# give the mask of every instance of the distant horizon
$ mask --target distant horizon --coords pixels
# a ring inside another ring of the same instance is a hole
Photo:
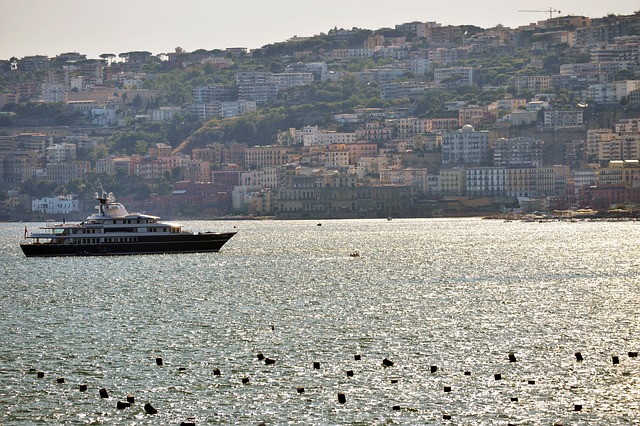
[[[312,37],[335,28],[376,30],[410,22],[437,22],[442,25],[472,25],[487,29],[499,25],[514,28],[548,19],[551,11],[552,17],[572,15],[600,18],[609,15],[631,15],[640,10],[637,0],[617,0],[607,3],[596,0],[585,0],[578,5],[572,0],[551,0],[542,6],[536,0],[493,0],[490,4],[474,1],[451,4],[428,0],[396,0],[392,7],[372,1],[356,0],[349,2],[330,0],[305,2],[304,10],[300,10],[300,4],[291,0],[272,0],[267,3],[252,4],[246,0],[240,0],[230,4],[215,5],[206,0],[189,0],[186,4],[190,7],[176,7],[174,3],[163,0],[139,0],[132,2],[113,0],[97,11],[79,0],[30,0],[23,2],[10,2],[4,5],[6,21],[0,28],[0,59],[20,58],[38,55],[53,57],[65,52],[75,52],[86,55],[90,59],[98,59],[100,54],[109,53],[116,54],[133,51],[148,51],[155,55],[172,52],[179,46],[189,53],[199,49],[212,50],[242,47],[251,50],[297,37]]]

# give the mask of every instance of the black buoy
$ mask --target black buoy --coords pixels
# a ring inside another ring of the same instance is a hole
[[[451,386],[444,386],[444,392],[451,392]]]
[[[129,402],[119,401],[117,403],[117,409],[123,409],[131,407]]]
[[[514,353],[509,353],[508,358],[509,356],[509,361],[513,363],[517,361],[516,357]]]
[[[65,381],[64,377],[60,377],[56,379],[57,383],[65,383]]]
[[[99,394],[101,398],[108,398],[108,393],[106,389],[104,388],[103,388],[99,390]]]
[[[246,385],[246,383],[247,385],[250,381],[249,377],[246,377],[242,378],[242,384]]]
[[[34,368],[29,368],[28,373],[30,374],[34,374],[36,373],[36,369]]]
[[[163,361],[161,357],[156,357],[156,365],[161,366],[163,365]]]
[[[45,374],[44,372],[40,371],[38,371],[37,374],[37,378],[44,378]]]
[[[347,377],[352,377],[354,374],[353,370],[347,370],[346,373]]]
[[[180,426],[195,426],[195,422],[187,421],[183,422],[182,423],[181,421]]]
[[[354,360],[358,361],[361,360],[361,355],[359,354],[355,354],[354,356]]]
[[[297,392],[300,394],[304,393],[305,392],[305,388],[302,386],[298,386],[297,388]]]
[[[430,372],[432,373],[436,373],[438,371],[438,367],[434,365],[431,365],[430,368]]]
[[[619,362],[619,357],[617,356],[612,356],[612,363],[615,364],[619,364],[620,360]]]
[[[157,409],[156,409],[149,403],[147,403],[144,405],[144,409],[147,414],[153,415],[158,413]]]
[[[272,331],[276,330],[275,329],[275,327],[272,323],[270,326]]]
[[[391,384],[396,384],[398,383],[398,379],[391,379]]]
[[[87,390],[87,385],[85,384],[80,384],[79,387],[79,391],[82,392],[86,392]]]
[[[265,364],[267,365],[271,365],[275,364],[276,360],[275,359],[267,358],[265,360]]]
[[[129,394],[128,394],[126,398],[127,398],[127,402],[131,404],[134,404],[135,402],[135,397],[133,395]]]
[[[518,402],[518,397],[512,397],[510,398],[511,402]]]
[[[452,416],[451,415],[447,413],[443,413],[442,417],[444,421],[445,420],[451,420],[452,418]]]
[[[316,362],[318,361],[314,362],[313,363],[313,368],[316,369],[320,369],[320,362]]]
[[[638,352],[634,351],[630,352],[628,352],[628,356],[631,358],[639,357],[638,356]]]
[[[534,380],[528,380],[528,384],[531,385],[535,385],[536,383],[536,381]]]
[[[260,360],[264,360],[265,357],[264,356],[260,351],[258,354],[257,352],[257,359]]]
[[[500,373],[496,373],[495,375],[494,373],[494,379],[497,380],[501,380],[502,378]]]
[[[213,373],[215,376],[219,376],[221,375],[221,371],[217,368],[215,368],[214,370],[213,368]]]
[[[338,401],[341,405],[342,404],[346,403],[346,397],[344,393],[343,392],[339,392],[337,395]]]
[[[582,409],[582,405],[580,404],[574,404],[574,411],[581,411]]]
[[[464,374],[466,376],[471,376],[471,372],[469,371],[465,371]]]
[[[394,365],[394,362],[386,358],[384,358],[382,362],[382,364],[386,367],[390,367]]]
[[[392,408],[392,410],[397,411],[398,411],[402,408],[398,405],[394,405]]]
[[[583,357],[581,353],[579,352],[575,352],[575,356],[577,361],[583,361]]]

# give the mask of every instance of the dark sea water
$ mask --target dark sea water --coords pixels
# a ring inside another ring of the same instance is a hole
[[[25,224],[0,224],[0,424],[178,425],[186,421],[203,424],[355,424],[549,425],[556,424],[640,425],[640,359],[627,355],[640,349],[640,287],[639,258],[640,222],[523,223],[466,219],[396,220],[186,222],[193,230],[229,230],[236,225],[239,233],[217,254],[71,258],[24,258],[19,248]],[[123,410],[115,407],[129,395],[135,396],[135,404]],[[259,352],[276,361],[271,366],[256,358]],[[144,414],[146,402],[158,409],[157,415]],[[338,403],[338,392],[345,394],[346,403]],[[359,259],[348,256],[354,250],[361,252]],[[87,384],[87,392],[79,392],[79,384]],[[102,387],[110,397],[99,398]],[[385,358],[394,365],[382,366]]]

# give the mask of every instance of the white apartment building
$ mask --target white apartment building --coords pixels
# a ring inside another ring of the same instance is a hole
[[[314,83],[314,74],[310,72],[287,72],[283,73],[270,74],[269,81],[276,84],[278,88],[278,90],[285,89],[290,87],[308,85]]]
[[[192,113],[197,115],[201,120],[206,121],[221,115],[221,103],[216,101],[211,102],[195,102],[191,103],[188,107],[188,111]]]
[[[466,192],[467,196],[476,197],[490,197],[503,196],[507,194],[507,169],[504,167],[480,167],[476,168],[467,168],[465,177],[466,179]]]
[[[265,167],[260,170],[261,177],[260,175],[260,182],[263,188],[278,188],[279,184],[278,179],[278,168],[274,167]]]
[[[385,168],[380,170],[380,179],[379,181],[381,185],[410,186],[414,187],[417,191],[424,191],[427,189],[428,175],[426,168]]]
[[[358,159],[357,165],[355,169],[358,179],[364,179],[368,175],[377,173],[384,167],[388,164],[387,157],[381,157],[377,156],[375,157],[362,157]]]
[[[622,134],[632,134],[630,135],[640,134],[640,118],[631,118],[629,119],[620,119],[615,125],[615,132]]]
[[[625,42],[606,45],[605,47],[593,49],[590,52],[590,62],[596,63],[607,62],[629,62],[640,63],[640,42],[637,40],[626,43]]]
[[[237,82],[239,92],[238,99],[241,100],[255,101],[259,105],[263,104],[268,101],[277,97],[278,89],[278,84],[271,80],[271,73],[261,72],[240,72],[236,74],[236,84]]]
[[[493,151],[494,166],[532,166],[539,167],[543,165],[544,157],[544,140],[527,137],[517,137],[506,139],[502,138],[494,142]]]
[[[597,184],[597,180],[598,172],[599,167],[595,167],[590,167],[572,170],[573,177],[574,191],[575,195],[579,194],[580,190],[586,186],[592,186]]]
[[[490,161],[489,136],[489,131],[475,131],[472,125],[464,125],[462,129],[452,132],[443,133],[442,138],[442,165],[455,165],[472,164],[476,165],[485,164]]]
[[[290,64],[286,66],[286,72],[309,72],[313,73],[316,80],[322,81],[326,81],[328,78],[328,68],[325,62],[313,62],[305,63],[300,62],[296,63]]]
[[[560,110],[553,110],[549,111],[544,111],[544,126],[549,127],[570,127],[581,126],[584,124],[583,119],[583,111],[579,110],[572,111]]]
[[[330,131],[321,129],[317,126],[306,126],[299,130],[291,129],[289,132],[293,137],[295,144],[307,147],[314,146],[328,146],[332,144],[351,144],[356,143],[357,139],[356,133],[349,133]]]
[[[63,162],[70,161],[76,158],[76,152],[77,148],[75,144],[69,143],[63,143],[59,144],[55,144],[52,146],[46,148],[47,161],[54,163],[59,163]]]
[[[79,212],[79,201],[77,200],[75,195],[69,195],[65,196],[51,197],[32,200],[32,211],[34,212],[46,214],[68,214],[74,212]]]
[[[238,101],[220,102],[221,112],[220,114],[222,118],[227,118],[239,116],[245,114],[243,113],[256,112],[257,110],[257,106],[255,101],[240,100]]]
[[[148,111],[148,115],[150,116],[151,120],[155,122],[164,121],[170,121],[175,114],[183,112],[180,107],[161,107],[158,109],[153,109]]]
[[[43,101],[51,103],[56,102],[64,102],[66,90],[64,84],[58,84],[44,83],[41,90]]]
[[[460,85],[469,85],[473,84],[473,68],[469,67],[452,67],[450,68],[440,68],[434,70],[434,83],[441,84],[445,79],[454,78],[458,81]]]
[[[640,80],[625,80],[623,81],[617,81],[609,83],[598,84],[590,85],[584,93],[583,96],[583,100],[594,102],[597,104],[610,103],[615,103],[619,102],[630,94],[630,92],[640,90]]]

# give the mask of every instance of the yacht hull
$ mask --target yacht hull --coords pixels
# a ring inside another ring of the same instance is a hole
[[[147,254],[197,253],[202,252],[218,252],[221,248],[236,232],[226,233],[209,233],[181,235],[175,235],[159,237],[152,236],[146,237],[140,237],[134,242],[115,242],[94,244],[35,243],[21,244],[21,248],[26,257],[84,256],[136,255]]]

